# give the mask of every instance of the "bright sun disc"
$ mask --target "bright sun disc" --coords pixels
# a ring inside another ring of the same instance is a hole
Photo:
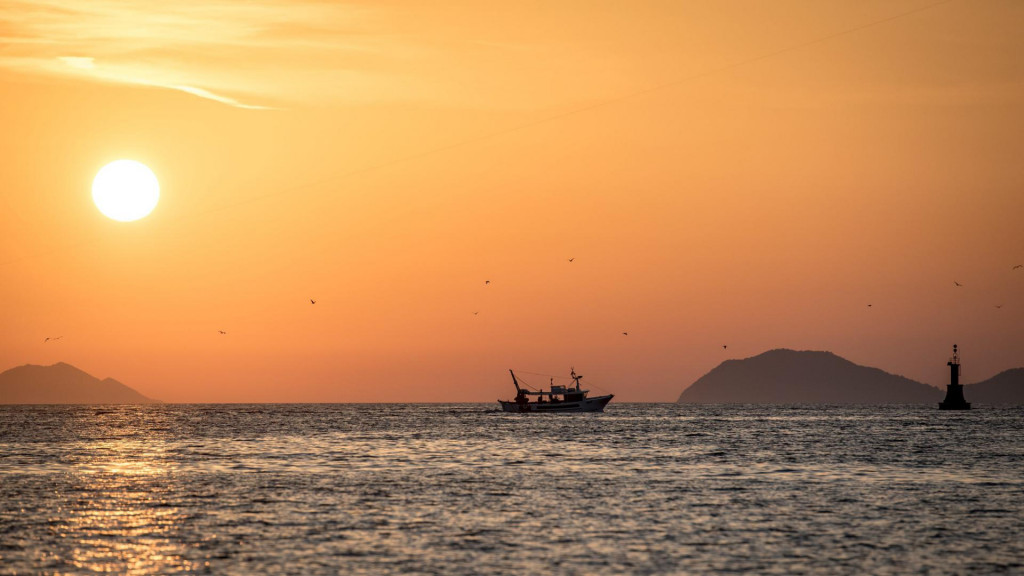
[[[137,220],[150,214],[159,201],[159,184],[155,175],[148,167],[137,161],[122,159],[106,165],[95,176],[92,187],[92,194],[94,202],[101,213],[114,220],[125,222]]]

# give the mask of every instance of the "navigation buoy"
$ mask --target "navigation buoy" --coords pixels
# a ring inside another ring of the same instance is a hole
[[[947,364],[950,368],[950,383],[947,387],[946,397],[939,405],[939,410],[970,410],[971,404],[965,400],[963,393],[963,386],[959,383],[960,369],[959,353],[956,343],[953,346],[953,356]]]

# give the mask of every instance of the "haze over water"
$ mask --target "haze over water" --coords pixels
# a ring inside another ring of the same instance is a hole
[[[965,413],[940,412],[929,406],[849,407],[767,407],[613,403],[604,414],[526,416],[498,413],[485,404],[49,406],[0,407],[0,570],[4,573],[163,573],[186,571],[221,574],[464,574],[497,573],[618,574],[693,573],[989,574],[1022,570],[1024,415],[1019,409],[985,408]]]

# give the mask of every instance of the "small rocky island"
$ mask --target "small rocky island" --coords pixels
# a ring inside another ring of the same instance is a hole
[[[872,404],[895,403],[933,404],[941,398],[941,391],[936,388],[874,368],[857,365],[830,352],[777,349],[750,358],[725,361],[695,382],[680,395],[678,403],[830,404]]]
[[[0,373],[0,404],[151,404],[161,402],[147,397],[135,390],[111,378],[101,380],[69,364],[61,362],[50,366],[30,365],[19,366]]]

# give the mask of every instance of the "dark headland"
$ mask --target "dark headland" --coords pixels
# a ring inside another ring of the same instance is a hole
[[[679,403],[836,404],[860,404],[903,403],[920,404],[935,403],[942,399],[942,392],[937,388],[877,369],[858,365],[829,352],[776,349],[747,359],[725,361],[695,382],[680,395]]]
[[[685,389],[677,400],[681,403],[833,404],[934,404],[943,399],[943,390],[874,368],[858,365],[829,352],[777,349],[746,359],[725,361]],[[1014,369],[1002,373],[986,381],[965,386],[964,393],[969,401],[985,404],[1009,404],[1024,403],[1024,369]]]
[[[972,403],[992,405],[1007,404],[1024,404],[1024,368],[1014,368],[1002,372],[984,381],[973,384],[964,385],[964,396],[969,399]]]
[[[19,366],[0,373],[0,404],[148,404],[161,402],[150,398],[111,378],[101,380],[71,365],[62,362],[50,366],[30,365]]]

